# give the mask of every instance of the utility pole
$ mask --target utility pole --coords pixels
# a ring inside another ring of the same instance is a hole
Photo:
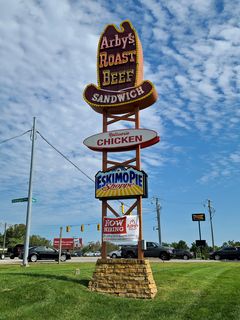
[[[160,212],[161,208],[159,201],[158,197],[157,199],[156,197],[156,206],[157,218],[158,230],[159,244],[162,245],[161,232],[160,216]]]
[[[214,239],[213,228],[212,219],[213,215],[212,214],[211,202],[212,201],[208,200],[208,208],[210,219],[211,233],[212,241],[212,245],[213,251],[215,250]]]
[[[28,196],[27,214],[26,219],[26,229],[24,247],[24,254],[23,261],[22,265],[26,267],[27,266],[28,266],[29,243],[30,231],[31,222],[32,206],[32,181],[33,175],[34,155],[34,148],[36,131],[36,127],[35,122],[36,124],[36,119],[34,116],[33,120],[32,137],[31,160],[30,167],[29,185]]]

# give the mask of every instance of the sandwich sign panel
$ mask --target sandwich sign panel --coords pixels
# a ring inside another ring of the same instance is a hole
[[[157,100],[157,93],[152,83],[148,80],[143,81],[143,56],[141,43],[135,30],[130,21],[126,20],[121,23],[120,30],[114,25],[107,25],[99,40],[97,64],[98,74],[98,86],[91,84],[87,86],[84,92],[84,99],[96,112],[103,113],[107,107],[112,113],[121,113],[133,111],[136,106],[142,109],[151,105]]]
[[[141,149],[147,147],[159,142],[160,138],[154,130],[142,129],[123,129],[121,130],[117,130],[100,133],[86,138],[83,142],[86,146],[92,150],[97,151],[105,151],[110,152],[123,151],[127,151],[133,149],[140,144]]]
[[[125,217],[116,218],[112,218],[104,217],[103,234],[103,240],[106,241],[137,241],[138,239],[139,227],[138,216],[123,216]]]
[[[140,196],[147,197],[147,175],[144,171],[140,171],[135,169],[131,167],[126,169],[124,167],[120,167],[113,170],[105,171],[100,171],[96,174],[95,179],[95,197],[99,199],[112,199],[131,198],[135,198],[136,196]]]

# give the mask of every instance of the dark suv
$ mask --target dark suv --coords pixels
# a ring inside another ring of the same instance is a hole
[[[188,260],[189,259],[193,258],[193,254],[190,251],[182,249],[173,249],[173,258],[180,259]]]
[[[228,260],[240,259],[240,247],[224,247],[219,250],[215,251],[211,253],[210,254],[210,259],[218,260],[223,259],[230,259]]]

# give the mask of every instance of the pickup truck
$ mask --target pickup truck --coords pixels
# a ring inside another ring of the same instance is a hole
[[[146,242],[146,250],[144,250],[144,256],[147,257],[157,257],[163,260],[170,260],[171,257],[173,257],[173,252],[172,248],[163,246],[161,246],[157,243],[153,242]],[[137,245],[122,245],[121,248],[121,256],[124,258],[137,258],[138,254],[138,249]]]

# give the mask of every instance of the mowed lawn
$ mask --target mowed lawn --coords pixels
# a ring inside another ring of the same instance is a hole
[[[0,265],[0,319],[22,320],[77,319],[120,319],[124,320],[141,319],[150,320],[154,319],[175,320],[197,320],[240,320],[240,262],[184,263],[169,263],[151,263],[152,269],[159,292],[153,300],[147,300],[123,298],[96,293],[88,292],[87,285],[95,268],[95,263],[64,263],[60,265],[54,264],[32,264],[29,268],[13,265]],[[80,274],[75,274],[76,269],[80,269]]]

